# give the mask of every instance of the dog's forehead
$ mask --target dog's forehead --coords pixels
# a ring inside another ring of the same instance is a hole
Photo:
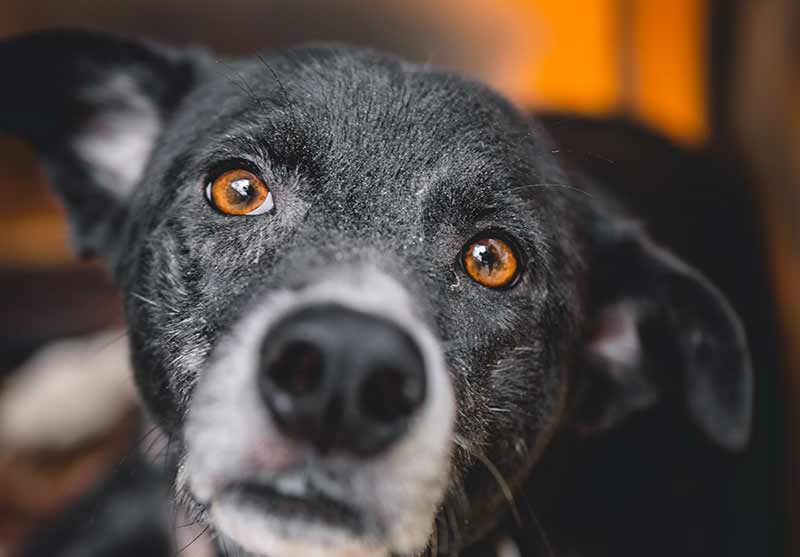
[[[506,133],[524,123],[519,113],[504,99],[482,84],[448,72],[412,63],[389,55],[368,50],[340,47],[310,47],[287,50],[270,57],[261,56],[244,62],[240,73],[226,74],[229,84],[257,110],[270,110],[264,99],[293,111],[291,122],[299,128],[313,127],[302,131],[331,134],[330,139],[344,140],[360,147],[359,140],[402,144],[410,139],[427,143],[457,139],[456,134],[473,141],[491,128]]]
[[[164,148],[155,154],[152,210],[192,218],[179,203],[158,202],[169,197],[175,183],[196,184],[213,173],[212,161],[250,160],[266,170],[274,188],[277,218],[271,220],[284,231],[305,229],[303,236],[319,245],[346,242],[405,238],[437,235],[443,225],[455,236],[473,235],[476,226],[518,222],[518,230],[529,231],[532,214],[518,202],[518,191],[535,182],[554,181],[553,170],[558,170],[545,140],[531,129],[525,117],[491,89],[461,77],[362,49],[329,46],[294,49],[269,56],[218,65],[182,107],[161,140]],[[255,233],[265,219],[253,219],[236,227]],[[179,198],[197,194],[198,186],[187,187]]]
[[[406,203],[423,200],[442,182],[458,180],[469,182],[476,193],[491,193],[529,173],[535,157],[525,156],[531,139],[526,120],[503,99],[479,83],[370,51],[340,47],[312,47],[285,51],[269,57],[259,57],[226,70],[216,80],[210,104],[218,109],[212,142],[235,155],[235,148],[264,150],[273,164],[291,166],[316,179],[313,185],[332,195],[365,195],[377,201],[380,191],[389,191],[388,201],[402,193]]]

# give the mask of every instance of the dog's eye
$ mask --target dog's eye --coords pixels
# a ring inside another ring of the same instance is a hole
[[[274,206],[271,192],[263,180],[254,174],[244,169],[235,169],[224,172],[211,181],[206,188],[206,197],[213,206],[222,213],[230,215],[257,215],[269,212]]]
[[[519,259],[513,246],[505,240],[494,236],[488,235],[474,239],[466,245],[462,253],[463,266],[467,274],[478,283],[489,288],[506,288],[514,285],[520,274]]]

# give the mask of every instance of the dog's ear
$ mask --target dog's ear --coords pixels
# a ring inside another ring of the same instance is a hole
[[[626,223],[615,223],[616,228],[594,234],[588,298],[590,316],[583,356],[583,374],[578,391],[578,426],[586,432],[607,429],[631,412],[650,406],[663,396],[680,401],[692,421],[712,440],[729,450],[742,450],[748,442],[752,415],[753,379],[749,353],[741,322],[719,290],[697,271],[654,243],[639,227]]]
[[[127,198],[136,186],[165,121],[196,80],[198,55],[193,51],[173,50],[150,43],[102,34],[77,31],[46,31],[0,41],[0,71],[5,77],[0,93],[0,132],[18,136],[31,143],[41,158],[46,173],[67,208],[74,242],[81,255],[108,254],[125,216]]]

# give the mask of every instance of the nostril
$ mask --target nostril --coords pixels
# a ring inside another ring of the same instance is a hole
[[[421,377],[398,368],[390,366],[380,366],[373,369],[364,383],[359,394],[359,404],[363,413],[374,420],[385,423],[392,423],[409,417],[423,401],[425,387]]]
[[[278,347],[267,355],[265,361],[266,373],[274,385],[278,388],[293,396],[301,396],[308,395],[316,391],[322,382],[324,370],[322,353],[316,346],[306,341],[290,341]]]

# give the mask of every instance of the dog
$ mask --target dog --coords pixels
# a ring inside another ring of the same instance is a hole
[[[145,41],[81,31],[44,31],[0,42],[0,65],[8,83],[0,91],[0,131],[29,140],[66,208],[78,253],[104,256],[124,295],[134,376],[149,415],[169,437],[169,466],[176,496],[190,514],[212,529],[220,547],[237,555],[364,557],[465,553],[494,536],[548,447],[562,435],[596,436],[667,396],[682,400],[685,414],[708,439],[734,452],[747,445],[752,412],[753,373],[742,325],[722,294],[699,273],[651,240],[642,226],[586,176],[565,168],[543,129],[488,87],[463,77],[362,48],[316,43],[242,59],[221,60],[202,48],[176,49]],[[445,545],[440,532],[456,523],[463,526]],[[525,550],[501,546],[504,556]],[[542,541],[542,552],[559,552]]]

